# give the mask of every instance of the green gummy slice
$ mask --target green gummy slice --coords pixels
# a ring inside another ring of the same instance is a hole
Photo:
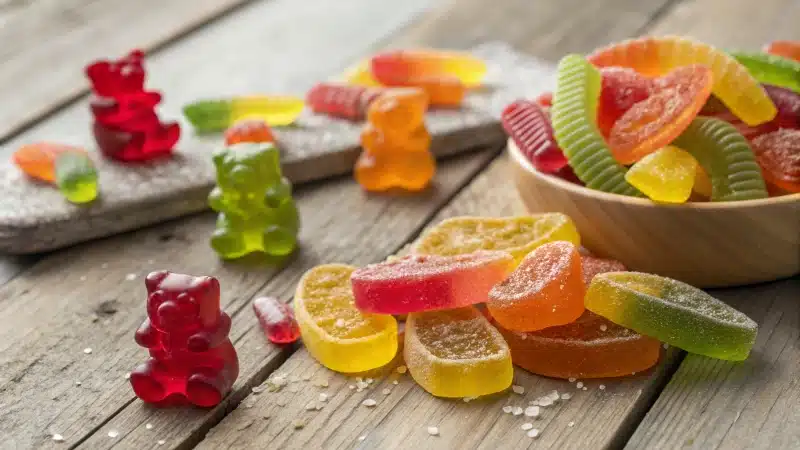
[[[606,192],[640,197],[644,195],[624,179],[626,169],[614,159],[597,126],[596,117],[601,86],[601,73],[581,55],[566,55],[558,64],[557,81],[551,112],[551,118],[556,140],[563,151],[577,176],[590,188]]]
[[[183,106],[183,113],[198,133],[209,133],[223,131],[230,125],[231,115],[231,106],[229,101],[223,100],[202,100]]]
[[[97,197],[98,187],[98,179],[96,170],[90,158],[85,154],[81,152],[66,152],[59,155],[55,161],[55,170],[56,184],[61,192],[69,202],[80,204],[93,201]]]
[[[613,322],[692,353],[728,360],[741,361],[747,358],[755,342],[758,327],[754,321],[738,310],[694,287],[679,281],[650,274],[631,272],[613,272],[596,275],[593,279],[585,297],[585,307],[595,313],[605,317]]]
[[[709,117],[697,117],[672,144],[692,154],[710,177],[712,185],[712,201],[730,201],[759,199],[768,197],[766,186],[760,168],[755,159],[754,153],[745,137],[741,135],[735,127],[726,121]]]
[[[765,53],[731,52],[731,55],[740,63],[745,66],[754,78],[762,83],[770,84],[786,88],[794,91],[800,93],[800,62],[779,56]]]

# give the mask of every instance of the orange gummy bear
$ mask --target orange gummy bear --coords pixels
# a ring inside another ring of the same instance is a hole
[[[430,151],[431,138],[424,124],[424,116],[428,103],[427,94],[419,89],[395,89],[381,96],[370,105],[367,115],[367,124],[361,134],[361,142],[363,150],[356,163],[354,170],[355,178],[364,189],[370,191],[383,191],[393,188],[401,188],[412,191],[422,190],[429,184],[435,173],[435,160]]]
[[[265,121],[257,119],[245,119],[235,123],[225,131],[225,141],[228,146],[244,142],[274,142],[275,139],[269,126]]]
[[[25,173],[29,176],[45,182],[55,183],[56,179],[55,172],[55,163],[57,156],[65,152],[76,152],[87,153],[83,149],[67,145],[61,144],[41,142],[27,145],[21,147],[14,153],[12,158],[14,163]]]
[[[795,60],[800,62],[800,41],[782,40],[774,41],[765,46],[764,51],[771,54]]]

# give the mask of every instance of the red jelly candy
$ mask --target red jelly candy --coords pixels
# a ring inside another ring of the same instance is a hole
[[[517,100],[506,107],[502,113],[501,120],[504,128],[520,150],[531,162],[537,170],[546,173],[553,173],[567,165],[567,159],[556,142],[548,115],[538,104],[525,100]]]
[[[584,184],[577,176],[571,166],[567,165],[557,171],[551,174],[551,175],[562,179],[569,182],[583,186]]]
[[[297,341],[300,337],[300,330],[290,306],[273,297],[258,297],[253,302],[253,309],[267,338],[272,342],[278,344],[288,344]]]
[[[778,112],[774,120],[755,126],[749,126],[743,122],[719,102],[715,97],[711,97],[701,111],[702,115],[712,116],[729,122],[737,128],[741,134],[751,140],[756,137],[783,128],[800,129],[800,94],[788,89],[771,85],[762,85],[765,91],[776,106]]]
[[[147,305],[148,316],[136,332],[135,337],[137,344],[149,350],[151,358],[131,372],[130,381],[136,395],[147,403],[165,404],[177,400],[187,400],[196,406],[209,407],[218,404],[231,388],[238,375],[239,370],[237,354],[228,336],[231,325],[231,318],[220,310],[220,284],[214,277],[197,277],[160,271],[150,273],[145,281],[148,294]]]
[[[500,251],[480,251],[456,256],[413,255],[391,261],[366,266],[352,273],[351,282],[356,307],[361,311],[383,314],[404,314],[414,312],[455,308],[485,302],[492,287],[504,279],[512,271],[513,259],[510,254]]]
[[[382,93],[383,89],[333,83],[318,83],[307,93],[306,102],[315,113],[351,120],[360,120],[364,118],[370,104]]]
[[[540,106],[544,108],[548,108],[552,106],[552,102],[553,96],[552,92],[545,92],[541,94],[534,100]]]
[[[751,143],[758,162],[762,169],[763,175],[767,182],[779,188],[789,192],[800,192],[800,130],[790,129],[781,129],[756,137]]]
[[[225,131],[225,142],[228,146],[244,142],[274,142],[275,140],[272,132],[269,126],[265,121],[256,119],[246,119],[235,123]]]
[[[604,137],[608,137],[612,127],[619,118],[636,103],[645,100],[653,93],[653,82],[632,69],[620,67],[608,67],[601,69],[602,80],[600,97],[598,103],[597,121],[598,127]]]
[[[595,276],[602,273],[624,271],[628,270],[622,263],[616,260],[599,258],[589,255],[582,254],[580,258],[581,260],[583,281],[587,288]]]

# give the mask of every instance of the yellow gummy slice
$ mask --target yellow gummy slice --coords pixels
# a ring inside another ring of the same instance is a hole
[[[560,213],[546,213],[537,215],[497,218],[464,216],[446,219],[423,234],[412,247],[411,252],[415,254],[427,254],[447,256],[471,253],[478,250],[505,250],[514,257],[516,266],[529,253],[541,245],[553,241],[567,241],[580,246],[580,236],[576,227],[569,217]]]
[[[694,185],[698,164],[694,157],[682,149],[672,146],[668,146],[647,155],[637,162],[627,171],[625,178],[628,182],[654,201],[670,203],[684,203],[689,199]]]
[[[345,70],[344,74],[341,77],[347,84],[370,87],[377,87],[382,85],[372,76],[370,68],[370,60],[366,59]]]
[[[474,306],[456,309],[415,313],[408,314],[405,331],[404,358],[409,371],[416,382],[432,395],[443,397],[475,397],[502,391],[512,384],[513,370],[509,348],[502,336]]]
[[[231,105],[230,122],[233,123],[245,119],[259,119],[265,121],[271,126],[285,126],[293,124],[301,113],[304,107],[304,102],[301,98],[290,96],[244,96],[231,99]]]
[[[647,37],[625,41],[597,50],[586,58],[597,67],[617,66],[628,67],[648,76],[660,76],[678,67],[696,64],[707,65],[713,72],[714,85],[712,91],[735,115],[748,125],[753,126],[772,120],[777,115],[777,109],[758,82],[743,65],[726,53],[710,45],[675,36]]]
[[[309,353],[323,365],[332,370],[347,373],[359,372],[378,368],[390,362],[397,353],[398,345],[397,339],[398,329],[396,320],[390,315],[367,314],[355,309],[349,276],[357,268],[340,264],[328,264],[315,267],[305,273],[298,284],[294,299],[294,310],[304,343]]]

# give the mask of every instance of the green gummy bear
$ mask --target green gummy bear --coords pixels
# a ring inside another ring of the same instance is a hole
[[[91,202],[97,197],[98,189],[98,177],[94,166],[90,158],[85,154],[81,152],[66,152],[59,155],[55,161],[55,172],[56,184],[62,194],[69,201],[73,203],[80,204]]]
[[[278,148],[273,143],[240,143],[214,152],[213,159],[217,176],[217,185],[209,195],[209,206],[219,214],[215,230],[211,238],[211,246],[223,259],[235,259],[254,252],[262,252],[272,256],[282,256],[290,254],[296,247],[299,228],[299,214],[291,194],[291,184],[282,175]]]

